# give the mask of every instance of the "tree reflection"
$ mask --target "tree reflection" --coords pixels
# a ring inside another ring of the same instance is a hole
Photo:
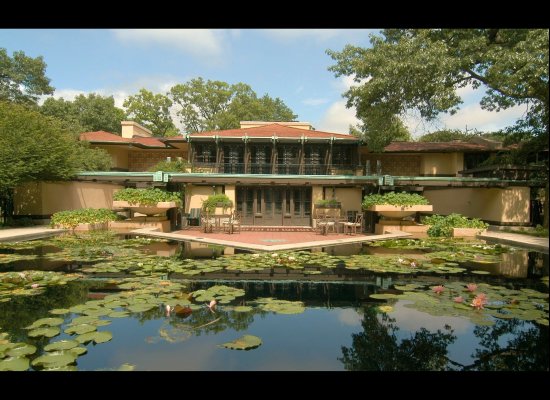
[[[533,371],[549,370],[549,342],[548,327],[533,324],[529,322],[514,319],[512,320],[497,320],[494,326],[477,326],[474,330],[475,336],[479,337],[482,348],[476,349],[474,356],[476,360],[472,365],[464,366],[464,370],[484,370]]]
[[[363,332],[352,335],[352,344],[350,348],[342,347],[343,358],[339,358],[347,370],[388,371],[417,371],[450,370],[452,364],[447,357],[447,346],[455,341],[456,337],[450,327],[446,326],[447,332],[439,331],[432,333],[423,327],[409,339],[403,339],[399,344],[396,333],[399,329],[395,324],[395,318],[391,318],[385,313],[379,315],[374,307],[366,307],[362,322]]]

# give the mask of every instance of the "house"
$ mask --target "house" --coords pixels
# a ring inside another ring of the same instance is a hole
[[[104,149],[113,157],[112,171],[98,172],[82,172],[75,181],[49,183],[43,182],[24,185],[16,191],[16,214],[45,219],[55,211],[85,207],[111,207],[113,192],[125,186],[145,187],[158,186],[185,192],[184,213],[201,207],[202,201],[214,193],[225,193],[242,213],[244,225],[265,226],[312,226],[316,200],[333,199],[339,202],[342,215],[360,211],[364,194],[381,191],[412,191],[421,193],[429,199],[438,214],[460,213],[467,216],[480,218],[491,223],[523,225],[529,224],[530,180],[472,176],[466,173],[476,169],[482,161],[503,149],[501,143],[482,139],[466,142],[456,141],[440,143],[414,142],[393,142],[380,153],[369,153],[367,145],[354,136],[314,130],[308,122],[283,122],[243,121],[238,129],[211,131],[164,138],[152,137],[151,132],[133,121],[122,121],[122,136],[103,131],[82,133],[80,138],[89,142],[91,146]],[[158,161],[167,160],[187,160],[188,170],[179,173],[149,171]]]

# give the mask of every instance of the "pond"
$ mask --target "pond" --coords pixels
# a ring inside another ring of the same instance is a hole
[[[227,248],[135,238],[119,240],[106,234],[68,237],[0,245],[0,370],[425,370],[549,370],[548,335],[548,255],[478,242],[450,240],[392,241],[374,246],[352,245],[296,252],[252,254]]]

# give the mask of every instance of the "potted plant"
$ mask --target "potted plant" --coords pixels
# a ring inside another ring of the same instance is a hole
[[[419,211],[433,211],[433,206],[428,204],[428,200],[424,196],[414,193],[413,194],[404,192],[398,193],[394,192],[390,192],[383,195],[377,194],[373,194],[365,196],[362,205],[364,210],[377,212],[381,215],[391,218],[402,218],[413,214]]]
[[[74,234],[74,230],[86,230],[107,229],[108,223],[110,221],[114,221],[117,219],[117,215],[111,210],[102,208],[98,209],[87,208],[85,209],[69,210],[57,212],[52,215],[50,224],[52,228],[59,226],[67,229],[71,229]]]
[[[339,202],[335,199],[320,199],[315,202],[315,206],[318,208],[333,208],[331,209],[341,208],[341,203]]]
[[[423,218],[422,223],[430,226],[426,233],[431,237],[473,237],[484,232],[487,228],[488,224],[476,218],[470,219],[459,214],[454,213],[447,216],[437,215],[427,216]]]
[[[216,208],[221,208],[224,215],[226,212],[226,210],[233,207],[233,203],[226,194],[215,194],[214,195],[210,195],[207,199],[202,201],[202,207],[203,211],[207,211],[208,213],[212,214],[216,212]]]
[[[148,215],[153,215],[165,212],[169,209],[177,207],[181,205],[181,201],[179,193],[167,192],[156,188],[150,189],[140,189],[126,188],[115,193],[113,197],[113,208],[130,208],[136,212]]]

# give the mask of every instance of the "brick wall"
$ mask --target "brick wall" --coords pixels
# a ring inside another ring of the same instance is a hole
[[[181,157],[185,160],[187,160],[187,154],[185,154],[180,150],[158,151],[146,150],[148,151],[135,151],[129,152],[128,157],[129,172],[137,172],[146,171],[150,168],[157,164],[159,161],[166,160],[167,157],[172,157],[172,161],[176,161],[177,157]]]
[[[377,159],[381,161],[383,175],[404,176],[420,176],[420,156],[416,155],[405,155],[401,154],[397,155],[379,154],[369,154],[363,156],[362,165],[365,165],[366,160],[370,160],[371,170],[371,174],[376,174]]]

